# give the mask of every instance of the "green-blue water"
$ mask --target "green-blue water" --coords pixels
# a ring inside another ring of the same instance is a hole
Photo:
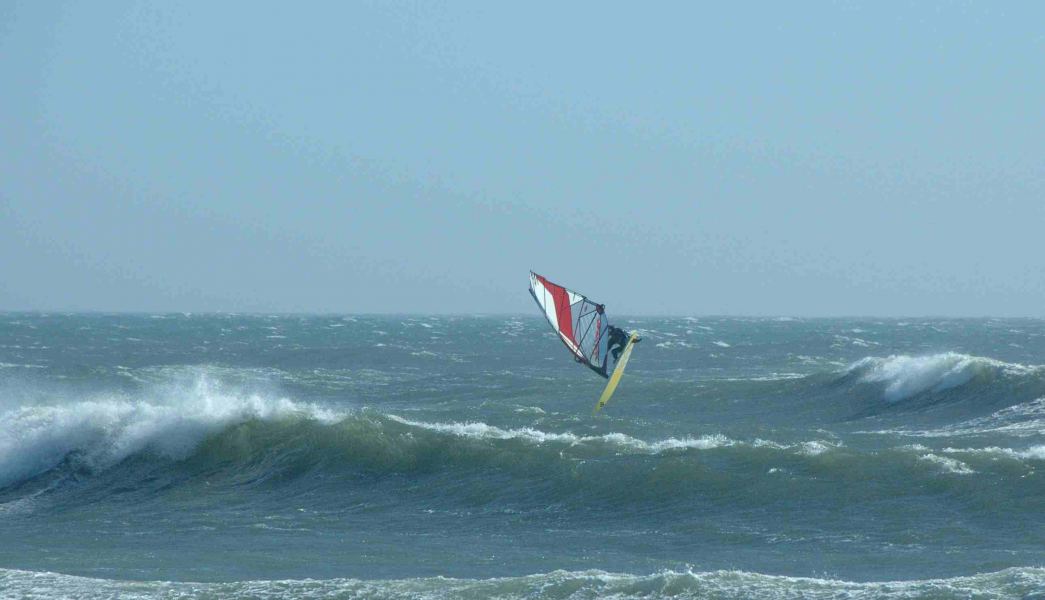
[[[138,315],[57,315],[0,313],[0,595],[51,597],[293,597],[748,598],[842,597],[1045,598],[1045,366],[1045,320],[638,318],[618,322],[644,334],[620,389],[598,419],[590,413],[605,381],[574,363],[540,317]]]

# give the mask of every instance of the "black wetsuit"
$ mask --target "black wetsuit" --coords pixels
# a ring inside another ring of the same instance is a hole
[[[609,333],[607,350],[612,354],[615,362],[619,359],[620,355],[627,343],[629,336],[626,332],[619,328],[610,325],[608,328]]]

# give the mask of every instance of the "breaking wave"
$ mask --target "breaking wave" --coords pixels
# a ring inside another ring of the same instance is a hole
[[[847,374],[857,377],[859,382],[884,385],[883,396],[887,401],[896,402],[909,399],[926,392],[939,393],[979,381],[988,383],[1003,378],[1016,379],[1029,376],[1041,376],[1044,367],[1002,362],[994,359],[951,352],[924,356],[894,355],[883,358],[867,357],[851,365],[847,370]]]
[[[270,398],[259,395],[230,392],[208,378],[202,376],[189,384],[174,384],[153,390],[142,398],[113,395],[69,403],[22,406],[0,414],[0,487],[42,473],[74,457],[78,466],[93,470],[103,470],[133,455],[145,452],[172,459],[184,459],[195,451],[202,441],[232,426],[254,420],[295,420],[308,419],[329,423],[337,420],[337,413],[311,404],[300,404],[284,398]]]
[[[422,472],[489,466],[536,472],[549,468],[567,468],[580,461],[632,456],[636,458],[679,455],[703,451],[732,451],[766,457],[814,457],[838,448],[836,441],[816,440],[785,443],[763,439],[739,440],[720,434],[675,437],[646,441],[618,431],[589,436],[568,431],[546,431],[532,427],[504,428],[480,422],[424,422],[364,409],[344,413],[287,399],[231,392],[204,377],[193,384],[136,399],[129,397],[101,397],[63,404],[23,406],[0,414],[0,488],[50,472],[72,471],[85,476],[115,469],[132,460],[191,465],[204,471],[231,464],[294,466],[303,473],[313,468],[352,469],[373,473]],[[294,460],[260,460],[277,455],[293,456]]]
[[[0,466],[4,479],[0,487],[0,507],[45,492],[59,494],[68,489],[70,502],[105,499],[134,490],[138,499],[164,495],[172,487],[204,485],[211,491],[247,486],[258,493],[300,494],[302,490],[325,490],[317,501],[328,508],[349,493],[371,494],[374,484],[431,477],[431,492],[412,492],[411,502],[441,502],[459,492],[461,481],[496,481],[497,474],[510,475],[511,490],[500,490],[536,506],[590,507],[665,510],[699,501],[731,509],[739,500],[754,506],[802,497],[819,502],[824,479],[866,487],[870,495],[894,496],[920,492],[915,482],[939,481],[944,492],[964,478],[1001,472],[1008,482],[1031,470],[1045,455],[1045,450],[929,448],[917,445],[875,449],[851,448],[836,440],[775,441],[758,438],[743,440],[720,434],[645,440],[620,432],[593,434],[544,430],[533,427],[506,428],[480,422],[425,422],[367,410],[339,413],[286,400],[217,392],[202,382],[190,397],[168,404],[124,399],[92,400],[61,406],[26,407],[0,416]]]
[[[95,499],[107,497],[112,489],[135,489],[147,495],[198,480],[214,486],[265,485],[293,492],[294,483],[323,487],[338,497],[346,485],[403,475],[444,477],[447,482],[507,473],[533,503],[649,502],[658,506],[697,498],[728,507],[740,489],[755,504],[796,496],[818,497],[818,481],[873,483],[873,493],[904,495],[918,490],[911,482],[948,481],[1000,474],[1006,486],[1040,465],[1045,456],[1042,446],[1013,447],[944,443],[934,446],[852,447],[826,431],[821,439],[769,439],[710,433],[645,439],[620,431],[599,431],[593,423],[582,426],[544,414],[533,415],[532,425],[509,427],[482,422],[430,421],[367,409],[337,410],[263,393],[246,393],[202,377],[153,387],[130,395],[108,394],[55,403],[34,402],[0,413],[0,506],[46,490],[61,490],[66,482],[93,486]],[[969,358],[940,360],[950,368],[897,367],[912,362],[893,358],[854,368],[860,376],[911,385],[911,376],[930,390],[956,370],[990,368],[1004,375],[1020,369],[990,360],[971,368]],[[1037,402],[996,411],[989,424],[1015,428],[1024,417],[1045,411],[1045,405]]]

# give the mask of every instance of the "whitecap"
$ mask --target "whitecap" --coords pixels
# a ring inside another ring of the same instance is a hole
[[[892,355],[886,358],[868,357],[850,365],[847,372],[860,374],[860,381],[868,383],[885,383],[884,398],[891,402],[903,400],[927,391],[939,392],[964,385],[980,374],[992,371],[1010,375],[1022,375],[1038,371],[1042,368],[1009,363],[987,358],[951,352],[927,356]]]
[[[54,467],[73,452],[78,453],[85,466],[97,469],[106,468],[135,453],[147,449],[173,459],[184,458],[206,437],[232,424],[255,419],[274,419],[294,416],[334,423],[341,415],[316,405],[296,403],[286,398],[265,397],[255,394],[243,394],[224,388],[205,376],[200,376],[192,384],[158,387],[138,397],[102,396],[63,404],[24,406],[0,414],[0,485],[35,475]]]
[[[956,459],[941,456],[930,453],[920,457],[920,460],[931,462],[940,466],[944,472],[962,475],[975,474],[974,470],[966,464]]]

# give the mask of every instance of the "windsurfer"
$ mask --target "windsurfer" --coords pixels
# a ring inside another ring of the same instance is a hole
[[[612,354],[615,363],[619,360],[621,352],[623,351],[627,344],[629,336],[625,331],[612,325],[607,325],[608,336],[607,337],[608,342],[607,351]],[[605,306],[602,304],[596,304],[596,312],[600,315],[605,315]],[[641,338],[636,337],[635,342],[641,341]],[[606,365],[603,365],[603,372],[605,375]]]
[[[627,344],[629,336],[625,331],[612,325],[608,325],[608,345],[607,349],[611,352],[615,362],[619,360],[621,353]],[[639,342],[641,338],[636,338],[634,342]]]

